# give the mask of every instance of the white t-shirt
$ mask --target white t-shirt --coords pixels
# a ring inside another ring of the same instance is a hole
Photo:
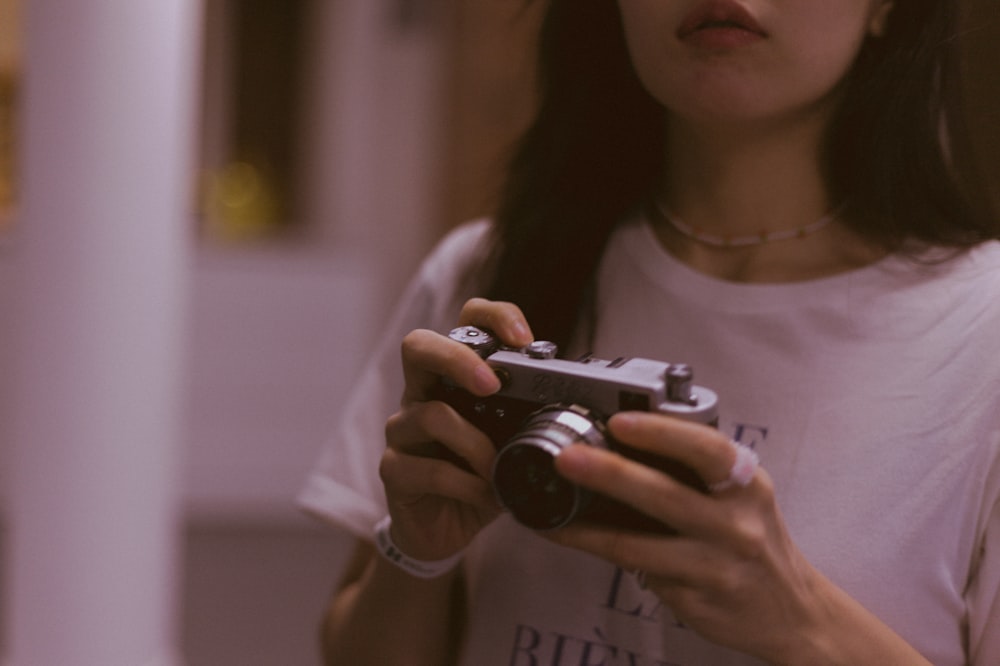
[[[936,665],[1000,665],[1000,243],[988,243],[947,262],[924,266],[896,257],[833,277],[792,284],[740,284],[718,280],[693,271],[663,250],[645,221],[624,223],[611,238],[599,271],[594,354],[599,357],[638,356],[693,365],[695,381],[720,395],[720,429],[756,450],[774,480],[779,503],[795,543],[818,569],[894,629]],[[675,621],[654,595],[640,590],[631,576],[592,556],[553,545],[503,516],[476,538],[463,563],[468,581],[469,615],[462,663],[473,665],[733,665],[759,662],[709,643]],[[404,333],[418,327],[449,331],[465,296],[454,288],[467,267],[481,260],[486,222],[459,228],[424,262],[300,499],[305,509],[366,539],[387,508],[376,468],[384,447],[383,422],[398,406],[402,385],[398,348]]]

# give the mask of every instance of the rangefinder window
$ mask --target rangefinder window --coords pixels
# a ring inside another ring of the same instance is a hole
[[[651,406],[648,394],[644,394],[628,391],[619,391],[619,411],[651,411]]]

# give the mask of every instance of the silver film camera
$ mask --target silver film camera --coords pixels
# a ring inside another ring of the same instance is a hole
[[[520,350],[502,346],[491,332],[467,325],[450,331],[449,337],[470,347],[491,365],[503,385],[497,393],[485,398],[477,397],[446,380],[441,383],[438,397],[490,437],[498,451],[491,476],[499,501],[519,522],[533,529],[556,529],[577,519],[636,531],[671,532],[669,527],[623,504],[570,483],[556,472],[553,462],[563,449],[577,442],[607,448],[666,473],[694,487],[704,490],[704,484],[693,471],[673,460],[645,453],[612,440],[604,423],[614,413],[625,410],[655,412],[716,426],[718,399],[713,391],[694,384],[691,366],[636,358],[619,358],[609,361],[586,356],[578,360],[558,359],[555,344],[539,340]]]

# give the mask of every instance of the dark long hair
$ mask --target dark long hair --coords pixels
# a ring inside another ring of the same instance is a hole
[[[615,0],[550,0],[539,37],[539,109],[513,155],[496,217],[486,296],[518,303],[537,336],[567,345],[592,302],[594,273],[610,233],[622,219],[648,196],[662,172],[665,147],[663,109],[639,83],[629,58]],[[957,3],[938,0],[910,0],[895,3],[882,36],[867,41],[844,85],[843,101],[829,131],[824,170],[834,200],[845,202],[845,217],[862,235],[893,252],[915,243],[963,248],[1000,235],[997,219],[989,214],[980,183],[973,179],[957,81]]]

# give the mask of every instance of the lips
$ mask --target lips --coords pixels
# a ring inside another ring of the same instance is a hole
[[[740,31],[765,38],[767,34],[754,17],[745,7],[731,0],[713,0],[700,4],[685,17],[677,31],[677,37],[682,40],[687,40],[705,31]]]

